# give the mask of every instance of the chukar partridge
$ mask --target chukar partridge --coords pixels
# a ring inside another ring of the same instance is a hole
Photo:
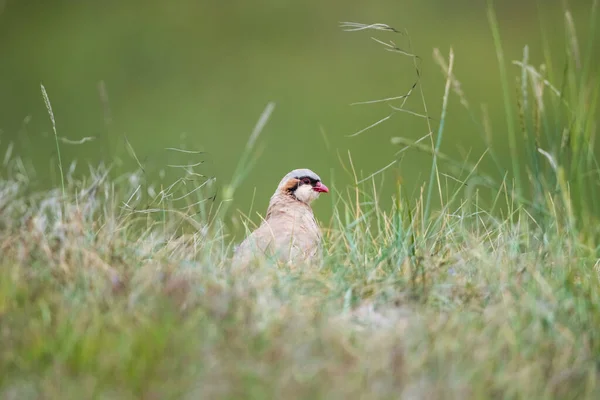
[[[320,177],[309,169],[295,169],[284,176],[270,200],[266,215],[261,225],[248,236],[236,249],[233,259],[233,265],[246,267],[254,260],[262,258],[273,258],[279,261],[292,264],[316,261],[320,255],[320,248],[321,234],[310,204],[318,198],[321,193],[328,193],[329,189],[321,181]]]

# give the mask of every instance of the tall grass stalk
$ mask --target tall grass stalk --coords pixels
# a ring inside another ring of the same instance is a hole
[[[54,115],[49,97],[43,84],[40,84],[42,95],[50,118],[54,135],[57,153],[59,172],[60,172],[62,193],[64,198],[66,193],[65,188],[65,184],[63,168],[60,149],[59,143],[59,139],[57,133],[56,124]]]
[[[270,118],[275,108],[275,102],[269,102],[261,114],[252,131],[249,137],[243,152],[236,166],[236,168],[230,182],[223,188],[223,198],[228,201],[232,199],[238,187],[251,170],[255,160],[250,159],[253,154],[256,142]],[[226,203],[221,209],[221,216],[225,216],[225,215],[230,203]]]
[[[436,141],[433,149],[432,166],[429,181],[427,187],[427,195],[426,199],[424,220],[428,220],[429,216],[434,183],[437,182],[437,183],[441,200],[443,198],[439,176],[438,163],[438,154],[440,150],[444,131],[444,127],[452,79],[454,60],[454,53],[452,49],[450,49],[448,65],[448,69],[444,93],[442,103],[442,108]]]
[[[490,26],[496,52],[503,94],[504,108],[506,119],[508,135],[508,140],[510,152],[513,174],[515,180],[517,192],[520,192],[522,188],[519,158],[520,156],[517,150],[517,142],[510,93],[510,85],[508,81],[499,28],[493,4],[493,0],[487,0],[487,10],[488,22]]]

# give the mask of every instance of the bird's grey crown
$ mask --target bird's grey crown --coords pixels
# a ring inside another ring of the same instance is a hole
[[[287,174],[285,178],[296,178],[298,179],[304,177],[308,177],[312,179],[317,181],[321,181],[320,177],[310,169],[296,169]]]

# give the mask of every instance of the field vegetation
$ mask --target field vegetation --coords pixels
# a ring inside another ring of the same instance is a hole
[[[331,202],[332,218],[323,222],[325,258],[321,264],[304,270],[271,265],[239,272],[228,267],[233,248],[232,230],[254,226],[242,215],[265,211],[260,203],[242,214],[228,205],[255,156],[254,145],[273,108],[269,105],[251,133],[236,176],[229,182],[216,182],[185,166],[170,187],[154,184],[141,169],[115,176],[109,166],[94,166],[81,178],[59,160],[61,183],[53,190],[35,191],[35,172],[10,147],[2,161],[0,184],[0,399],[115,399],[222,398],[391,399],[600,398],[600,199],[600,171],[595,154],[600,90],[599,68],[591,55],[599,43],[578,36],[569,13],[565,12],[565,65],[538,65],[530,64],[526,47],[521,60],[505,60],[495,14],[490,7],[488,17],[496,49],[501,82],[503,86],[507,129],[492,126],[478,105],[470,104],[460,82],[469,78],[454,75],[452,50],[434,51],[434,58],[447,80],[440,92],[442,115],[417,115],[431,133],[418,142],[392,139],[401,151],[416,151],[432,160],[431,175],[413,191],[392,174],[394,164],[384,171],[362,174],[349,155],[338,169],[353,175],[354,185],[336,190],[318,202]],[[472,162],[452,159],[444,153],[444,121],[448,112],[468,112],[489,148]],[[398,61],[420,63],[408,49],[400,49],[390,39],[402,34],[385,25],[345,24],[344,29],[369,30],[385,49],[398,52]],[[504,166],[495,156],[492,136],[507,137],[513,161]],[[494,160],[498,173],[482,173],[477,165],[483,157]],[[598,18],[598,2],[593,3],[589,38],[593,38]],[[425,111],[428,103],[416,84],[409,96],[421,98]],[[42,93],[54,124],[51,100],[42,86]],[[381,187],[393,193],[391,201],[381,202]],[[449,98],[459,99],[461,108],[447,109]],[[61,147],[60,131],[54,130],[58,155]],[[402,98],[392,104],[402,112]]]

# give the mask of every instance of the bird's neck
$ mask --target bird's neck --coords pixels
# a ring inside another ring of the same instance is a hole
[[[296,213],[300,211],[306,212],[307,211],[312,214],[312,208],[307,204],[303,202],[298,200],[292,196],[288,194],[282,193],[276,193],[270,198],[269,206],[267,210],[266,219],[268,219],[274,216],[284,214],[292,214]]]

